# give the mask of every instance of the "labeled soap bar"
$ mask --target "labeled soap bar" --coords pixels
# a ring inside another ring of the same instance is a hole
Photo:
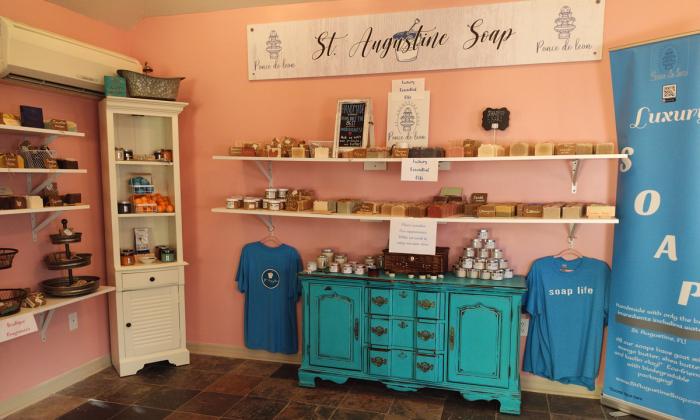
[[[296,147],[292,147],[291,150],[291,158],[305,158],[306,156],[306,152],[304,147],[302,146],[298,146]]]
[[[599,143],[601,144],[596,144],[595,149],[595,153],[598,154],[612,154],[616,153],[616,148],[614,143]]]
[[[586,208],[586,217],[593,219],[610,219],[615,217],[615,206],[603,204],[589,204]]]
[[[565,143],[563,144],[557,144],[555,147],[555,154],[558,155],[572,155],[576,154],[576,144],[570,143]]]
[[[495,205],[489,204],[486,204],[479,206],[477,213],[477,217],[481,217],[492,218],[496,217],[496,209]]]
[[[495,210],[495,217],[514,217],[516,214],[516,208],[515,204],[505,203],[494,204]]]

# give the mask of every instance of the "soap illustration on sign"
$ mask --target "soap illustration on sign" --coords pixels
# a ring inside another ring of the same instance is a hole
[[[407,100],[402,103],[397,112],[394,121],[394,125],[398,131],[403,133],[406,135],[397,140],[409,141],[410,142],[418,139],[413,138],[412,133],[418,130],[421,120],[417,105],[412,100]]]
[[[268,269],[263,272],[261,276],[261,280],[264,286],[269,289],[274,289],[279,286],[280,281],[280,277],[277,271],[273,269]]]
[[[557,19],[555,19],[555,23],[554,30],[559,34],[558,37],[560,39],[569,39],[572,31],[574,31],[576,27],[574,23],[576,20],[572,15],[571,7],[567,6],[563,6],[560,11]]]
[[[399,45],[395,50],[397,60],[400,62],[410,62],[415,61],[418,57],[418,45],[413,45],[419,31],[415,30],[416,25],[420,23],[420,19],[416,18],[410,28],[406,31],[399,32],[393,35],[393,39],[398,41]]]
[[[277,30],[272,30],[269,35],[268,39],[266,42],[267,47],[266,50],[268,53],[271,60],[277,60],[282,49],[281,45],[282,43],[276,31]]]
[[[400,118],[400,124],[404,132],[410,132],[416,123],[416,119],[410,107],[404,108],[404,110]]]

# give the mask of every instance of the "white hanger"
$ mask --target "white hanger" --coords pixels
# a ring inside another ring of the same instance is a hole
[[[283,244],[274,234],[274,226],[270,225],[268,228],[268,235],[263,238],[258,242],[260,242],[267,246],[271,247],[275,247],[275,248],[280,246]]]

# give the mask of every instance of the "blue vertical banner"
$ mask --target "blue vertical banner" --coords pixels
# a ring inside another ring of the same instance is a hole
[[[613,261],[603,403],[654,417],[659,414],[687,419],[700,417],[700,33],[615,50],[610,53],[618,142],[621,152],[631,155],[620,162],[617,196],[617,206],[620,223],[616,228]]]

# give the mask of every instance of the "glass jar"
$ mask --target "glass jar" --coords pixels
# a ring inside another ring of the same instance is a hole
[[[132,206],[131,202],[127,201],[122,201],[118,202],[118,214],[128,214],[132,212]]]
[[[123,161],[125,159],[124,154],[124,149],[119,147],[118,147],[116,148],[115,149],[115,160],[119,161]]]
[[[120,251],[120,262],[122,266],[130,266],[135,264],[135,254],[134,250],[126,249],[124,249]]]

